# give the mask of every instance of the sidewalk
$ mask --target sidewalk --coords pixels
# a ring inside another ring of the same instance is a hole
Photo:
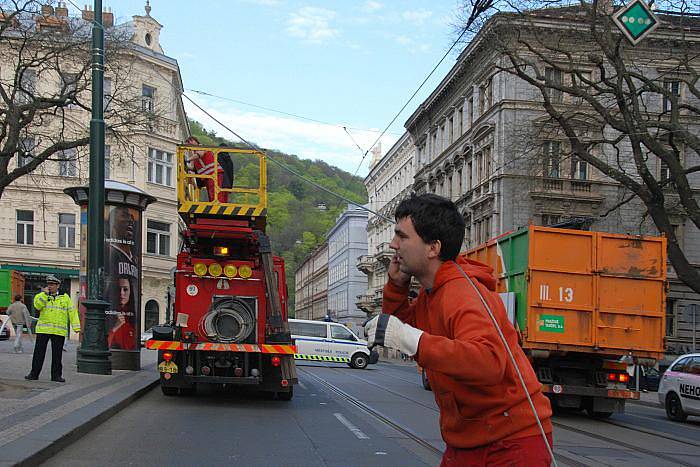
[[[39,381],[28,381],[24,379],[31,366],[33,346],[26,336],[23,341],[24,353],[14,354],[11,340],[0,342],[0,466],[25,465],[37,465],[78,439],[91,429],[100,424],[157,384],[158,374],[155,369],[157,353],[153,351],[141,350],[141,371],[114,370],[112,375],[96,375],[77,373],[76,360],[77,342],[71,341],[63,355],[63,373],[66,383],[50,382],[50,344]]]
[[[648,392],[640,391],[640,400],[630,400],[629,403],[638,404],[653,407],[660,408],[664,407],[660,403],[658,397],[658,393],[650,391]]]

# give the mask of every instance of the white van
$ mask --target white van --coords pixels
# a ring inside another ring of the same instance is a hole
[[[379,355],[375,350],[371,351],[367,348],[367,341],[359,338],[352,331],[342,324],[330,322],[296,319],[289,319],[289,326],[292,339],[297,348],[295,359],[302,360],[339,362],[346,363],[352,368],[365,369],[369,363],[373,364],[378,361]]]

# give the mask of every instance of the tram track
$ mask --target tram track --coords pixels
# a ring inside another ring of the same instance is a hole
[[[323,386],[330,391],[374,418],[402,434],[440,459],[443,453],[441,449],[439,449],[408,428],[395,421],[393,419],[348,393],[326,380],[305,369],[297,368],[297,370]]]
[[[556,428],[574,433],[624,449],[678,465],[691,467],[698,464],[685,462],[681,458],[636,444],[617,440],[621,437],[596,433],[595,428],[587,427],[583,428],[572,426],[554,417],[552,423]],[[321,377],[304,368],[303,373],[324,386],[331,391],[375,418],[398,431],[437,456],[443,455],[440,450],[416,434],[409,428],[404,426]],[[700,443],[694,442],[693,440],[665,433],[612,420],[599,420],[595,422],[604,424],[626,432],[641,433],[651,436],[694,448],[700,447]],[[437,407],[427,405],[424,401],[417,400],[356,374],[349,373],[344,369],[324,365],[322,368],[351,378],[406,400],[411,403],[438,413]],[[590,464],[573,459],[557,451],[555,445],[555,455],[558,461],[571,466],[577,467],[596,464],[592,459]],[[392,371],[384,374],[390,378],[409,383],[413,382],[399,376]]]

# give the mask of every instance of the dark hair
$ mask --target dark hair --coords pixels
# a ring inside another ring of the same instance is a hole
[[[417,233],[425,243],[431,243],[439,240],[441,244],[440,259],[444,261],[454,260],[460,252],[465,233],[465,223],[455,204],[446,198],[433,194],[425,194],[421,195],[413,195],[400,203],[395,212],[395,217],[397,221],[409,216]]]
[[[414,290],[410,290],[408,294],[408,297],[412,299],[414,299],[418,297],[418,292],[417,292]]]
[[[185,140],[186,144],[188,141],[193,141],[197,144],[200,144],[199,139],[194,136],[190,136]]]
[[[14,300],[16,301],[20,301],[22,299],[22,295],[17,294],[17,295],[14,296]]]

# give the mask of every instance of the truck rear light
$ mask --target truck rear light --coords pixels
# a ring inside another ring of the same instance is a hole
[[[289,383],[287,379],[282,379],[281,382],[281,386],[284,387],[288,387]]]
[[[272,365],[276,367],[280,366],[281,362],[281,361],[280,357],[276,356],[273,356],[271,360]]]
[[[626,373],[620,373],[618,376],[618,378],[619,382],[624,383],[628,382],[629,380],[629,375]]]
[[[172,360],[173,354],[170,352],[164,352],[163,355],[163,357],[166,362],[170,362]]]
[[[206,376],[210,375],[211,373],[211,369],[210,367],[206,365],[201,367],[201,373]]]
[[[234,375],[237,377],[241,377],[243,374],[243,369],[239,367],[236,367],[234,370]]]
[[[251,376],[255,377],[259,376],[259,370],[257,369],[251,369],[250,373],[251,375]]]
[[[614,382],[617,381],[617,374],[615,373],[608,373],[607,377],[608,381]]]
[[[172,376],[170,373],[165,373],[164,372],[163,377],[165,380],[170,380]]]
[[[187,367],[186,365],[185,372],[186,374],[191,375],[194,373],[194,369],[193,367],[188,365]]]

